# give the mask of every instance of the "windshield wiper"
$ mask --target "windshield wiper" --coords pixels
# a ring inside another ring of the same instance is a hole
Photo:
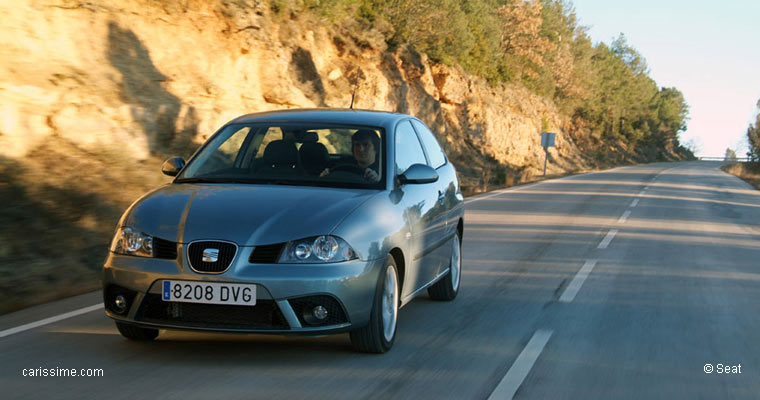
[[[334,187],[341,188],[365,188],[366,185],[350,182],[322,181],[323,180],[300,180],[253,178],[205,178],[199,177],[197,178],[185,178],[176,180],[175,183],[215,183],[254,184],[292,186]]]
[[[242,179],[222,178],[183,178],[175,181],[175,183],[252,183],[248,180]]]
[[[302,186],[331,186],[325,182],[323,182],[312,180],[291,180],[275,179],[273,180],[267,180],[264,182],[268,184],[279,185]]]

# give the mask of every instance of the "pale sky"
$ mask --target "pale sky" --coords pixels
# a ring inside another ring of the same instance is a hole
[[[680,135],[682,143],[697,137],[698,155],[711,156],[723,156],[727,147],[737,150],[737,155],[746,156],[746,131],[749,123],[754,122],[757,101],[760,97],[760,0],[727,0],[721,1],[687,0],[572,0],[580,25],[591,27],[589,33],[594,43],[603,42],[610,44],[615,37],[624,32],[629,44],[635,48],[646,58],[652,78],[662,87],[676,87],[683,93],[690,108],[687,132]]]

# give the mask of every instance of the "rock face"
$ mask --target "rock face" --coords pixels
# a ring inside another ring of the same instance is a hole
[[[229,119],[249,112],[296,107],[349,107],[354,84],[358,82],[354,107],[408,113],[421,118],[434,130],[461,173],[464,184],[474,186],[496,167],[526,175],[536,173],[543,165],[544,152],[539,143],[542,128],[559,132],[550,170],[557,171],[587,168],[565,130],[569,125],[552,103],[516,86],[494,87],[453,67],[431,63],[426,57],[404,48],[388,51],[380,35],[350,26],[329,32],[322,23],[304,17],[275,15],[264,2],[169,1],[56,1],[0,1],[4,27],[0,40],[0,156],[21,161],[50,139],[64,140],[91,154],[114,150],[135,161],[188,153]]]

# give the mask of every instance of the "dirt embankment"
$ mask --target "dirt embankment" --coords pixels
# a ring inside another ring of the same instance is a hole
[[[373,30],[351,24],[335,28],[313,17],[274,15],[267,2],[175,1],[127,0],[123,1],[0,0],[4,28],[0,38],[0,197],[5,205],[0,212],[0,312],[67,294],[97,287],[97,275],[120,212],[143,192],[169,180],[158,172],[161,161],[171,155],[189,156],[197,146],[227,120],[248,112],[297,107],[348,107],[355,77],[359,78],[355,107],[413,114],[432,126],[458,169],[464,189],[472,193],[491,185],[520,183],[539,173],[544,155],[539,143],[541,130],[558,131],[557,146],[551,149],[550,175],[592,168],[602,162],[621,162],[625,149],[614,147],[591,153],[589,143],[593,141],[561,114],[551,102],[516,86],[494,87],[455,68],[430,63],[426,57],[408,49],[388,49],[382,36]]]
[[[760,190],[760,163],[756,162],[752,163],[744,162],[739,163],[733,163],[722,166],[721,169],[726,172],[736,176]]]

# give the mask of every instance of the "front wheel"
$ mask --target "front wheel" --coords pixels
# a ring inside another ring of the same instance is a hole
[[[458,233],[452,241],[452,245],[449,272],[437,282],[428,288],[428,294],[433,300],[446,301],[450,301],[457,297],[460,283],[461,267],[462,262],[461,257],[461,244]]]
[[[399,300],[399,293],[398,276],[395,261],[392,256],[388,255],[378,283],[368,326],[349,332],[352,344],[356,350],[369,353],[383,353],[391,349],[395,340]]]

